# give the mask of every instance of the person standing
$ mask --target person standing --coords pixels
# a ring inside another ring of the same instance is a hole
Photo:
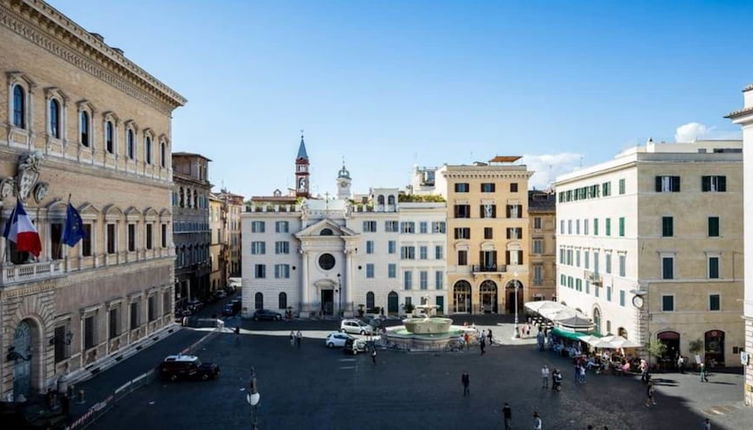
[[[487,334],[488,340],[488,344],[491,346],[493,342],[492,330],[490,329],[488,329]]]
[[[539,412],[534,411],[533,416],[533,430],[542,430],[542,427],[543,423],[541,418],[538,413]]]
[[[466,349],[467,352],[470,348],[470,336],[468,332],[466,331],[464,334],[464,338]]]
[[[373,365],[376,365],[376,361],[377,353],[376,348],[373,348],[372,351],[371,356]]]
[[[485,353],[485,346],[486,346],[485,342],[485,338],[482,336],[481,335],[480,342],[480,347],[481,355],[484,355]]]
[[[507,402],[505,402],[502,410],[504,422],[505,430],[511,430],[512,426],[511,425],[511,408]]]
[[[678,355],[677,361],[677,365],[678,369],[681,374],[684,374],[684,359],[682,355]]]
[[[700,378],[701,382],[708,382],[708,378],[706,370],[706,367],[704,362],[700,363],[700,369],[699,374],[700,372]]]
[[[461,380],[463,387],[463,396],[468,396],[469,394],[469,374],[464,369],[462,376],[461,375]]]
[[[579,368],[580,376],[580,383],[585,384],[586,382],[586,369],[585,365],[581,364]]]
[[[291,347],[294,347],[296,344],[296,336],[294,331],[292,330],[291,329],[289,336],[289,342]]]
[[[296,345],[299,349],[301,347],[302,339],[302,334],[300,330],[298,330],[296,334]]]
[[[541,372],[542,384],[542,388],[548,388],[548,385],[550,373],[548,366],[546,364],[542,367]]]
[[[647,385],[647,389],[646,393],[647,397],[645,403],[645,407],[649,408],[656,405],[655,396],[654,386],[653,382],[649,381]]]
[[[709,418],[705,418],[702,425],[702,430],[711,430],[711,425],[710,420]]]

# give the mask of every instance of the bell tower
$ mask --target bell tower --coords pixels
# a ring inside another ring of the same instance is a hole
[[[301,131],[301,140],[295,162],[296,196],[299,197],[309,198],[310,196],[309,188],[310,184],[309,177],[309,157],[308,157],[304,141],[303,129]]]
[[[337,186],[337,195],[338,199],[346,200],[351,198],[351,178],[349,172],[346,168],[343,159],[343,167],[339,170],[337,180],[336,178]]]

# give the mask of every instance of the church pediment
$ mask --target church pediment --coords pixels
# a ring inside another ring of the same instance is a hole
[[[304,238],[319,237],[341,237],[346,236],[350,237],[354,236],[358,236],[358,233],[344,226],[342,226],[331,220],[325,218],[309,226],[295,234],[296,237],[300,239]]]

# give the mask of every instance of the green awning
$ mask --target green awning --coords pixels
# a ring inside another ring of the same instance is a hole
[[[580,338],[588,335],[587,333],[577,332],[573,332],[562,330],[558,328],[553,328],[552,333],[553,335],[572,340],[581,340]]]

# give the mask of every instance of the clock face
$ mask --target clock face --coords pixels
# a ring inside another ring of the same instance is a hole
[[[343,182],[341,182],[340,185],[341,188],[345,188],[347,187],[347,183]]]
[[[644,303],[643,297],[635,295],[637,296],[634,296],[632,301],[633,301],[634,306],[638,308],[642,308]]]

